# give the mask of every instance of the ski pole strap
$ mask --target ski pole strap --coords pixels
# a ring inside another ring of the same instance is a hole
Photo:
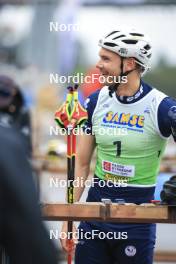
[[[88,118],[87,111],[83,108],[78,99],[78,87],[76,84],[73,89],[73,87],[68,87],[68,91],[66,100],[56,112],[55,115],[55,120],[60,127],[68,129],[71,128],[71,130],[76,127],[81,126],[87,119]]]
[[[74,107],[72,112],[71,115],[71,122],[75,128],[75,126],[80,126],[87,120],[88,116],[87,111],[83,108],[78,99],[78,92],[76,88],[73,92]]]
[[[73,91],[72,87],[68,87],[68,91],[67,95],[66,100],[59,108],[56,112],[55,115],[55,120],[60,127],[63,128],[67,128],[70,122],[71,114],[70,116],[71,112],[71,104],[73,95]]]

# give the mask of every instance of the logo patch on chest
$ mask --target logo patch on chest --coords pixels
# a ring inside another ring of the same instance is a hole
[[[145,119],[143,115],[132,114],[128,113],[129,114],[123,113],[119,113],[117,112],[115,113],[111,111],[108,111],[103,118],[103,123],[106,124],[113,124],[124,125],[130,127],[143,128],[144,126],[144,119]]]
[[[103,160],[102,163],[102,169],[105,173],[106,172],[116,175],[126,177],[134,177],[135,173],[135,166],[133,165],[124,165],[120,164],[107,161]]]

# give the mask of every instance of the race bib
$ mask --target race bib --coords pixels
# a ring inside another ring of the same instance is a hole
[[[120,164],[107,161],[103,160],[102,163],[102,169],[105,173],[106,172],[116,175],[126,177],[134,177],[135,173],[135,166],[133,165],[124,165]]]

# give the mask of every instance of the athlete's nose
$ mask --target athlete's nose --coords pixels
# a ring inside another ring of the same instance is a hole
[[[101,60],[97,62],[96,67],[97,68],[101,70],[102,68],[103,70],[103,64],[101,62]]]

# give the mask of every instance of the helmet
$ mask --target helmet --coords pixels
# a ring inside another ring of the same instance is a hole
[[[12,111],[16,114],[17,114],[24,104],[22,95],[20,89],[16,83],[10,78],[9,77],[4,75],[0,75],[0,111],[6,112],[10,113],[10,107],[12,104],[15,108],[15,111]]]
[[[150,68],[150,60],[152,53],[152,48],[150,42],[150,40],[142,33],[137,32],[139,31],[133,30],[115,30],[117,31],[113,31],[105,36],[101,39],[99,41],[99,46],[103,48],[107,49],[116,53],[120,56],[126,58],[131,57],[135,58],[135,61],[144,68],[145,72]]]
[[[172,205],[176,205],[176,175],[172,176],[169,180],[164,183],[163,188],[163,189],[160,194],[161,199],[163,203]]]

